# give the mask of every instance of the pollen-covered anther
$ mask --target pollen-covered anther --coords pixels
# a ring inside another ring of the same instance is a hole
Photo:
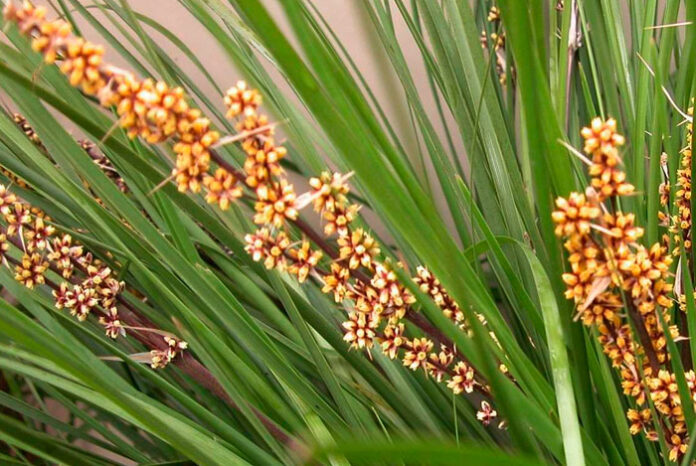
[[[250,188],[256,189],[271,182],[271,179],[280,175],[283,171],[280,165],[280,161],[287,155],[287,149],[283,146],[277,146],[271,141],[267,141],[259,148],[254,150],[250,150],[244,163],[245,181]]]
[[[435,303],[443,312],[443,314],[456,323],[460,323],[465,320],[464,316],[458,305],[442,286],[439,280],[426,268],[422,266],[417,266],[417,274],[414,278],[414,282],[419,285],[420,289],[431,297]]]
[[[78,244],[73,244],[72,238],[69,234],[65,234],[60,237],[53,239],[52,246],[52,251],[48,254],[48,258],[54,263],[61,272],[64,278],[70,278],[74,269],[73,261],[78,260],[83,254],[83,247]]]
[[[96,287],[96,289],[100,303],[103,308],[108,309],[115,306],[118,297],[125,287],[125,283],[114,278],[110,277],[106,277],[102,283]]]
[[[14,205],[17,201],[16,195],[7,189],[6,185],[0,185],[0,213],[5,216],[10,214]]]
[[[397,324],[389,324],[384,329],[382,335],[379,339],[379,342],[383,352],[386,355],[391,359],[396,359],[398,352],[407,341],[404,335],[404,326],[401,322]]]
[[[493,409],[489,402],[485,401],[481,401],[481,406],[477,413],[477,418],[484,426],[488,426],[497,416],[497,410]]]
[[[121,321],[116,307],[110,307],[107,312],[99,317],[99,323],[104,327],[106,335],[110,338],[115,339],[119,336],[125,336],[126,332],[124,327]]]
[[[651,417],[651,412],[649,408],[646,408],[641,410],[631,409],[627,410],[627,418],[630,422],[630,426],[629,430],[632,435],[636,435],[641,432],[652,428]]]
[[[447,381],[447,385],[455,394],[459,394],[463,392],[468,393],[472,393],[475,386],[475,373],[473,368],[465,362],[461,361],[454,366],[451,378]]]
[[[603,217],[604,227],[607,230],[610,237],[609,239],[618,242],[635,243],[644,235],[644,229],[635,225],[635,215],[631,213],[625,214],[627,213],[618,212],[615,214],[606,213]]]
[[[344,175],[337,173],[322,172],[321,176],[310,178],[309,183],[312,190],[309,196],[313,205],[315,211],[320,212],[326,210],[330,212],[334,212],[337,206],[345,207],[347,203],[347,195],[350,190],[347,181],[351,174]]]
[[[590,126],[582,128],[581,134],[585,141],[583,150],[589,155],[599,152],[605,154],[611,154],[615,151],[617,147],[622,146],[625,142],[624,137],[617,133],[617,123],[615,119],[611,118],[605,121],[596,116],[591,122]]]
[[[454,362],[454,353],[447,347],[442,344],[440,352],[436,353],[430,353],[427,365],[427,371],[437,382],[441,382],[448,373],[449,367]]]
[[[175,359],[180,354],[186,349],[189,348],[187,342],[178,339],[170,336],[165,336],[164,339],[166,345],[165,349],[151,350],[151,357],[150,366],[154,369],[161,369],[165,367]]]
[[[85,40],[80,37],[72,37],[67,39],[63,51],[64,53],[60,67],[61,72],[67,76],[71,85],[76,87],[81,86],[84,92],[91,95],[95,94],[106,85],[105,76],[100,70],[102,63],[104,52],[103,46],[94,44]]]
[[[99,303],[95,288],[85,287],[81,285],[75,285],[69,293],[66,301],[64,305],[65,308],[70,310],[71,315],[76,316],[79,321],[84,321],[90,313]]]
[[[25,241],[27,251],[32,252],[36,250],[42,250],[46,249],[50,238],[55,232],[55,228],[51,225],[45,223],[45,217],[36,217],[33,222],[28,225],[23,230]]]
[[[21,202],[15,202],[4,216],[5,222],[7,223],[6,232],[7,236],[11,237],[15,235],[26,226],[30,225],[32,221],[31,209],[30,206]]]
[[[400,316],[404,314],[406,306],[415,302],[415,298],[399,281],[395,271],[389,265],[377,263],[375,266],[375,271],[370,283],[377,292],[377,297],[379,302],[385,309],[395,313]]]
[[[322,212],[322,216],[326,222],[324,229],[325,236],[330,236],[336,233],[340,236],[346,236],[349,232],[349,226],[355,219],[360,208],[360,206],[356,204],[350,204],[346,206],[337,205],[333,211],[325,210]]]

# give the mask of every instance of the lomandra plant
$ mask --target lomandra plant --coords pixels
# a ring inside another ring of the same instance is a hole
[[[692,242],[692,101],[696,52],[693,3],[675,1],[346,1],[385,60],[379,77],[395,92],[380,97],[354,60],[335,25],[321,15],[325,5],[307,0],[182,0],[170,3],[188,14],[236,71],[220,83],[189,47],[187,31],[172,31],[125,0],[4,2],[0,67],[3,108],[0,118],[0,461],[4,464],[433,464],[693,464],[695,457],[696,348],[695,257]]]

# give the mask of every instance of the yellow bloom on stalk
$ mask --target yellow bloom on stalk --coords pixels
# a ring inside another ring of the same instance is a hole
[[[672,216],[671,220],[670,231],[673,235],[674,246],[673,255],[677,256],[681,254],[680,244],[688,251],[692,246],[691,230],[692,228],[692,216],[691,207],[692,185],[691,173],[692,157],[692,151],[693,123],[689,121],[687,124],[686,139],[686,146],[682,149],[681,154],[680,166],[677,170],[677,176],[676,191],[674,194],[674,202],[676,209],[676,214]],[[693,115],[693,106],[688,111],[688,115]]]
[[[640,409],[630,409],[627,414],[632,435],[644,432],[649,441],[657,441],[655,425],[670,425],[666,435],[672,461],[683,455],[688,441],[681,404],[673,373],[661,366],[669,361],[662,321],[667,324],[672,338],[679,337],[678,327],[670,324],[672,284],[668,282],[672,260],[663,244],[657,243],[648,248],[638,242],[643,236],[643,229],[635,224],[635,215],[617,210],[616,203],[602,204],[608,199],[633,193],[634,189],[626,180],[618,150],[626,141],[617,131],[616,121],[596,118],[580,132],[585,140],[584,151],[593,158],[589,170],[591,187],[586,195],[575,193],[556,201],[557,209],[552,215],[557,235],[564,237],[570,268],[562,277],[567,286],[566,297],[575,301],[583,324],[596,327],[603,350],[620,372],[624,394],[632,397]],[[652,420],[646,405],[648,395],[660,414],[661,420]],[[677,203],[688,194],[677,192]],[[630,321],[638,328],[637,334],[632,333]]]
[[[356,269],[361,266],[369,269],[373,269],[373,260],[380,251],[375,240],[361,228],[357,228],[349,235],[339,237],[337,241],[339,246],[339,260],[348,260],[348,267],[351,269]]]
[[[21,262],[15,267],[15,279],[27,288],[32,289],[37,285],[45,283],[44,273],[48,268],[48,261],[47,263],[39,253],[29,254],[25,253],[22,258]]]
[[[428,356],[433,347],[433,342],[426,338],[416,338],[407,342],[407,350],[403,359],[403,365],[412,370],[416,370],[420,368],[427,370]]]
[[[59,68],[73,86],[80,87],[86,94],[97,96],[102,106],[115,107],[120,124],[131,138],[140,137],[150,143],[162,142],[170,138],[174,139],[173,151],[178,155],[173,173],[180,191],[199,191],[204,177],[210,167],[210,148],[219,138],[219,134],[210,128],[210,121],[202,116],[199,110],[190,108],[186,101],[183,89],[179,87],[170,88],[166,83],[149,79],[139,80],[132,74],[103,62],[104,48],[73,35],[70,24],[62,20],[47,21],[45,8],[33,6],[26,1],[20,9],[9,1],[4,10],[5,20],[16,22],[21,33],[32,38],[32,48],[43,55],[45,62],[49,64],[60,61]]]
[[[298,212],[295,206],[296,198],[295,192],[293,186],[283,179],[278,182],[273,182],[270,186],[265,184],[260,186],[256,191],[258,199],[255,205],[256,214],[253,222],[260,225],[267,224],[280,228],[284,226],[287,220],[295,220],[298,216]]]
[[[247,116],[251,116],[255,114],[257,109],[262,103],[262,96],[256,89],[250,89],[245,81],[238,81],[235,86],[231,87],[226,93],[224,97],[224,103],[228,109],[227,118],[234,118],[241,114]]]
[[[372,349],[376,335],[375,331],[379,323],[379,318],[372,314],[356,313],[351,313],[348,320],[342,324],[345,331],[344,340],[350,344],[353,349]]]
[[[280,164],[287,153],[285,147],[275,144],[272,128],[263,128],[268,122],[267,117],[259,112],[261,96],[242,81],[226,92],[225,100],[229,118],[239,118],[236,126],[241,136],[241,147],[247,155],[240,178],[256,193],[254,222],[261,228],[245,237],[245,248],[254,261],[263,261],[266,268],[289,271],[300,283],[313,276],[322,284],[322,292],[333,295],[335,303],[345,303],[356,312],[349,312],[347,321],[342,324],[344,339],[354,349],[372,349],[377,341],[383,353],[391,359],[401,358],[402,364],[413,369],[423,368],[426,374],[439,382],[447,383],[454,393],[471,392],[476,384],[474,368],[456,361],[455,353],[444,345],[439,352],[433,351],[433,342],[425,337],[410,339],[404,335],[405,327],[401,320],[415,299],[398,279],[396,273],[387,264],[376,262],[380,251],[377,241],[362,228],[352,228],[360,207],[349,203],[347,179],[352,175],[326,172],[309,180],[311,191],[297,196]],[[299,211],[311,204],[324,221],[324,232],[327,237],[337,233],[336,243],[338,252],[329,265],[330,271],[309,275],[318,268],[323,253],[312,249],[311,243],[304,238],[298,247],[290,244],[288,225],[299,220]],[[455,301],[441,288],[439,282],[420,266],[417,281],[431,296],[446,316],[463,326],[464,316]],[[222,180],[232,180],[225,171],[218,170],[215,178],[208,176],[203,180],[209,191],[207,198],[209,202],[217,202]],[[364,271],[369,271],[371,276],[363,276]]]
[[[311,245],[307,240],[304,240],[299,248],[291,248],[289,251],[289,255],[291,260],[291,264],[288,269],[289,272],[297,277],[299,283],[303,283],[309,274],[318,264],[322,256],[321,251],[313,250],[311,249]]]
[[[240,198],[243,194],[242,188],[238,186],[236,177],[223,168],[218,168],[213,176],[207,175],[204,177],[203,182],[208,191],[205,198],[208,203],[214,204],[218,204],[222,210],[227,210],[234,200]]]

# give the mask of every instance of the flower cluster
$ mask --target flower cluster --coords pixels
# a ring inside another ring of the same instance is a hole
[[[96,314],[108,337],[113,339],[126,335],[126,327],[121,316],[119,304],[121,294],[124,288],[124,282],[117,279],[109,266],[95,257],[67,233],[59,234],[47,214],[23,201],[5,186],[0,184],[0,212],[3,221],[0,227],[0,255],[4,264],[14,269],[16,280],[30,290],[42,284],[51,287],[56,309],[68,311],[81,322]],[[186,347],[186,343],[178,341],[165,352],[152,351],[152,368],[163,367]],[[18,251],[20,255],[17,259],[14,251]]]
[[[692,191],[691,186],[693,122],[687,121],[687,135],[686,146],[682,149],[681,154],[680,166],[677,170],[677,178],[676,182],[677,188],[674,194],[674,204],[675,214],[671,217],[670,230],[675,246],[672,253],[676,256],[680,255],[682,246],[687,252],[691,250],[692,243],[691,232],[692,225],[691,210],[691,199]],[[663,184],[663,190],[669,192],[668,184]],[[689,108],[688,114],[693,116],[693,108]],[[666,199],[663,205],[668,204]]]
[[[639,243],[644,230],[636,225],[634,215],[617,209],[616,198],[630,194],[635,190],[620,167],[619,147],[624,143],[623,137],[616,132],[616,123],[612,118],[606,121],[596,118],[581,133],[585,141],[584,152],[592,158],[589,170],[591,185],[584,194],[572,193],[566,198],[559,198],[552,216],[556,226],[556,234],[564,238],[570,268],[562,277],[567,287],[566,297],[575,301],[579,317],[585,325],[596,327],[604,351],[620,374],[624,393],[634,399],[637,408],[628,411],[632,433],[645,432],[649,440],[657,440],[655,425],[659,424],[671,446],[670,458],[673,462],[684,453],[687,440],[682,410],[673,375],[669,371],[669,358],[662,322],[667,325],[672,338],[678,337],[678,328],[670,323],[670,315],[672,285],[667,280],[672,259],[665,246],[657,243],[648,248]],[[651,419],[647,401],[648,395],[661,415],[659,420]],[[631,323],[637,330],[634,335]]]
[[[151,360],[150,364],[153,369],[164,368],[189,346],[186,342],[171,336],[165,336],[163,341],[167,344],[163,349],[151,350]]]
[[[487,19],[493,29],[489,35],[484,29],[480,35],[481,47],[485,50],[492,46],[492,51],[495,55],[496,67],[496,71],[499,81],[502,86],[506,85],[508,78],[507,71],[506,36],[502,26],[501,13],[497,6],[492,6],[488,12]]]
[[[438,279],[434,277],[428,269],[422,266],[417,267],[417,275],[414,280],[423,292],[427,293],[440,308],[447,317],[457,324],[464,330],[468,330],[465,322],[465,318],[457,303],[453,300],[447,292],[441,285]]]
[[[73,35],[70,25],[63,20],[47,21],[45,9],[26,3],[19,9],[9,2],[5,9],[5,18],[16,23],[21,33],[31,37],[33,49],[42,54],[46,63],[57,63],[72,85],[97,98],[103,106],[112,107],[119,117],[119,124],[132,138],[140,137],[149,143],[172,141],[177,160],[172,175],[180,190],[197,192],[204,188],[207,202],[217,204],[224,210],[245,193],[241,182],[254,194],[254,221],[260,228],[245,237],[247,251],[255,261],[262,261],[267,268],[288,271],[302,283],[310,277],[322,283],[322,290],[351,310],[343,326],[346,340],[352,347],[368,349],[379,346],[390,359],[400,358],[404,366],[414,370],[421,369],[436,380],[445,383],[455,393],[470,393],[475,390],[487,395],[489,389],[457,349],[425,336],[408,337],[405,333],[404,319],[415,299],[398,278],[397,270],[403,265],[380,259],[379,245],[367,229],[355,226],[360,206],[349,200],[348,175],[327,172],[309,181],[309,191],[298,196],[286,177],[281,164],[288,151],[275,141],[273,129],[265,115],[258,112],[263,99],[259,92],[240,81],[223,96],[228,118],[234,119],[239,133],[231,139],[239,141],[246,156],[242,173],[220,159],[211,148],[225,142],[198,109],[190,107],[182,88],[151,79],[139,80],[133,74],[110,65],[103,60],[104,48]],[[46,272],[53,267],[69,281],[55,286],[56,306],[69,310],[81,320],[96,312],[108,336],[117,337],[125,329],[113,300],[123,285],[112,278],[110,269],[74,244],[68,236],[51,239],[23,209],[15,210],[13,202],[7,202],[8,219],[7,236],[26,235],[26,244],[46,253],[28,251],[27,255],[17,265],[17,277],[27,286],[43,283]],[[336,248],[313,249],[320,235],[311,232],[312,243],[303,237],[294,242],[289,224],[299,222],[299,211],[311,204],[324,223],[324,235],[336,242]],[[418,280],[447,316],[463,326],[464,318],[458,306],[425,269],[419,269]],[[185,343],[169,337],[152,352],[152,367],[163,367],[186,347]],[[99,166],[121,187],[125,187],[106,159],[98,155],[91,145],[84,147]],[[478,418],[486,424],[497,415],[488,402],[483,402]],[[328,272],[320,268],[324,253],[331,253]],[[504,38],[495,36],[496,52],[504,51]],[[500,21],[493,9],[491,21]],[[211,161],[219,166],[211,171]]]
[[[381,251],[377,240],[363,227],[354,225],[358,218],[359,205],[350,202],[348,180],[350,175],[326,172],[309,180],[309,190],[297,196],[285,177],[278,160],[286,155],[285,149],[275,144],[272,131],[266,128],[267,116],[258,113],[261,98],[257,91],[240,82],[226,93],[225,100],[229,116],[238,119],[237,126],[242,137],[241,144],[247,155],[243,174],[238,175],[256,194],[254,222],[261,226],[257,231],[246,235],[246,250],[255,261],[263,262],[266,268],[290,272],[301,282],[311,276],[322,285],[322,291],[332,296],[336,303],[342,303],[349,309],[347,319],[342,325],[345,341],[354,349],[367,350],[379,347],[388,358],[401,360],[403,365],[414,371],[420,369],[439,382],[445,383],[455,394],[479,391],[486,394],[488,389],[470,364],[452,347],[437,343],[424,335],[411,338],[406,335],[403,320],[415,299],[398,278],[397,271],[401,264],[379,259]],[[335,241],[335,248],[326,249],[333,256],[326,271],[320,269],[323,253],[313,249],[308,239],[292,242],[289,224],[297,222],[299,211],[310,205],[324,223],[323,231],[326,241]],[[416,281],[450,319],[464,327],[464,316],[458,305],[425,268],[419,266]],[[486,403],[479,412],[479,418],[486,424],[498,414]]]
[[[84,93],[97,97],[103,106],[113,107],[119,117],[119,123],[132,138],[141,137],[152,144],[171,139],[176,157],[175,167],[172,174],[180,191],[199,192],[210,169],[210,147],[219,140],[219,133],[212,129],[210,120],[202,116],[200,110],[189,106],[182,87],[170,87],[165,82],[148,79],[140,81],[131,73],[117,68],[103,61],[104,50],[102,46],[91,43],[80,37],[74,36],[70,24],[62,20],[46,20],[46,9],[26,2],[19,8],[9,1],[4,10],[5,19],[16,23],[21,33],[31,37],[33,49],[43,55],[45,62],[49,64],[58,63],[60,71],[66,75],[73,86],[80,87]],[[207,189],[219,192],[225,189],[218,183],[212,182],[206,185]]]

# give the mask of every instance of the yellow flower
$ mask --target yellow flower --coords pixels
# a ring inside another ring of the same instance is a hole
[[[15,267],[15,279],[27,288],[33,289],[35,285],[45,283],[44,273],[48,268],[49,264],[43,258],[40,254],[35,253],[30,255],[30,254],[25,253],[22,258],[21,262]]]
[[[241,114],[248,116],[255,114],[262,101],[262,95],[255,89],[250,89],[245,81],[238,81],[236,85],[227,90],[224,97],[224,102],[228,110],[227,115],[228,118],[233,118]]]
[[[348,267],[351,269],[356,269],[361,266],[371,270],[373,267],[373,259],[379,254],[380,250],[375,240],[361,228],[357,228],[349,235],[343,236],[338,238],[339,252],[339,260],[348,260]]]

